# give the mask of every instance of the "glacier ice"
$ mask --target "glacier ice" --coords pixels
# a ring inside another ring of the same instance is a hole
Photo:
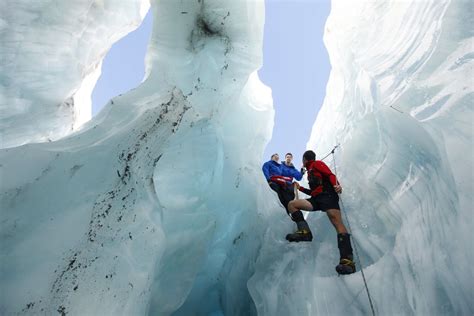
[[[261,63],[264,7],[262,1],[235,2],[229,1],[162,1],[153,3],[154,27],[148,54],[146,79],[140,86],[126,94],[113,98],[100,113],[74,133],[53,142],[39,143],[28,127],[17,130],[5,129],[5,147],[9,147],[8,139],[29,139],[30,144],[2,150],[2,214],[1,229],[2,253],[0,313],[129,314],[185,314],[190,308],[203,314],[221,311],[221,287],[226,285],[221,273],[228,260],[229,249],[246,239],[251,226],[246,223],[258,207],[255,191],[266,192],[259,166],[265,142],[270,138],[273,114],[270,91],[259,80],[256,72]],[[107,14],[128,14],[126,21],[137,14],[124,1],[107,4]],[[52,120],[56,114],[45,110],[41,115],[30,113],[29,120],[36,119],[53,129],[58,122]],[[247,291],[236,300],[246,303],[234,308],[250,309],[251,301]],[[67,9],[84,12],[94,3],[82,1]],[[74,69],[82,64],[65,59],[60,66]],[[46,86],[43,92],[46,96],[55,92],[55,86]],[[98,33],[104,25],[91,24],[91,33]],[[232,285],[229,289],[229,302],[235,302]],[[233,282],[245,286],[244,278]],[[65,119],[59,123],[67,127],[70,122]]]
[[[338,258],[335,233],[323,213],[311,213],[308,218],[316,239],[310,244],[288,244],[283,237],[294,228],[260,174],[260,159],[271,136],[273,113],[270,90],[260,82],[256,71],[260,68],[264,17],[263,1],[153,1],[154,27],[148,51],[146,79],[138,88],[110,100],[102,112],[71,132],[72,114],[65,115],[56,107],[82,85],[90,85],[89,77],[112,42],[137,25],[147,5],[145,1],[81,1],[7,2],[9,16],[1,16],[2,55],[10,62],[1,65],[2,134],[0,203],[1,219],[0,314],[161,315],[309,315],[370,314],[361,273],[338,278],[333,270]],[[384,2],[335,0],[324,32],[332,67],[325,100],[307,145],[322,156],[339,143],[334,166],[331,156],[327,162],[336,170],[345,189],[342,198],[378,315],[470,314],[474,313],[470,238],[473,188],[472,145],[473,48],[472,7],[468,1],[388,1]],[[69,51],[53,58],[41,53],[45,45],[56,45]],[[85,40],[77,46],[77,29],[84,31]],[[80,111],[88,111],[88,105],[81,102]],[[38,28],[25,28],[32,20]]]
[[[0,16],[0,41],[2,45],[0,52],[0,87],[1,91],[0,108],[2,114],[0,118],[0,148],[12,147],[30,142],[49,141],[57,139],[69,134],[91,118],[91,106],[90,95],[100,74],[102,60],[113,43],[139,26],[149,8],[149,0],[107,0],[103,1],[81,0],[68,1],[54,0],[42,1],[18,0],[4,0]]]
[[[319,113],[307,146],[315,150],[321,157],[337,145],[335,165],[331,156],[326,160],[338,173],[345,191],[341,197],[362,262],[377,315],[470,315],[474,312],[471,233],[472,228],[473,156],[473,24],[473,6],[469,1],[333,1],[325,32],[325,42],[329,52],[332,70],[323,107]],[[273,242],[272,234],[263,245],[249,287],[260,315],[371,315],[371,310],[360,273],[340,278],[334,276],[333,267],[336,261],[335,235],[326,218],[310,215],[309,222],[316,232],[316,245],[302,247]],[[268,291],[276,284],[280,291]]]

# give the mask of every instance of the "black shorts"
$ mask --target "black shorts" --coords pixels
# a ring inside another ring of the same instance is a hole
[[[325,193],[323,192],[314,197],[307,199],[312,205],[313,207],[313,211],[322,210],[320,211],[325,211],[329,209],[339,209],[340,211],[340,207],[338,202],[340,197],[336,194]]]

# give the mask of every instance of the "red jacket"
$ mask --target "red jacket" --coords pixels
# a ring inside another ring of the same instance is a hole
[[[336,177],[325,163],[321,161],[317,160],[311,160],[305,164],[308,174],[308,182],[311,189],[308,189],[300,186],[299,190],[304,193],[313,196],[315,196],[323,192],[332,193],[336,194],[334,186],[338,184],[338,181]]]

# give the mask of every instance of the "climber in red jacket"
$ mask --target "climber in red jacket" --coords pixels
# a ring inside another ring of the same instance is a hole
[[[330,220],[337,232],[338,246],[340,253],[340,261],[335,270],[340,274],[349,274],[355,272],[355,267],[350,239],[350,235],[343,223],[339,203],[339,198],[338,194],[342,193],[342,189],[336,177],[325,163],[316,159],[316,155],[313,151],[309,150],[303,154],[303,164],[307,171],[308,182],[311,189],[303,188],[297,184],[299,191],[311,196],[309,199],[303,199],[293,200],[289,202],[288,209],[293,220],[297,223],[297,228],[296,232],[287,235],[286,239],[291,242],[308,241],[312,241],[312,234],[310,229],[302,214],[301,210],[310,211],[315,211],[320,210],[326,212]]]

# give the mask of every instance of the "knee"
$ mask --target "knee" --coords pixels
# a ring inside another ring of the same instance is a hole
[[[291,212],[295,210],[296,210],[295,204],[295,200],[291,200],[288,204],[288,208],[290,211]]]

